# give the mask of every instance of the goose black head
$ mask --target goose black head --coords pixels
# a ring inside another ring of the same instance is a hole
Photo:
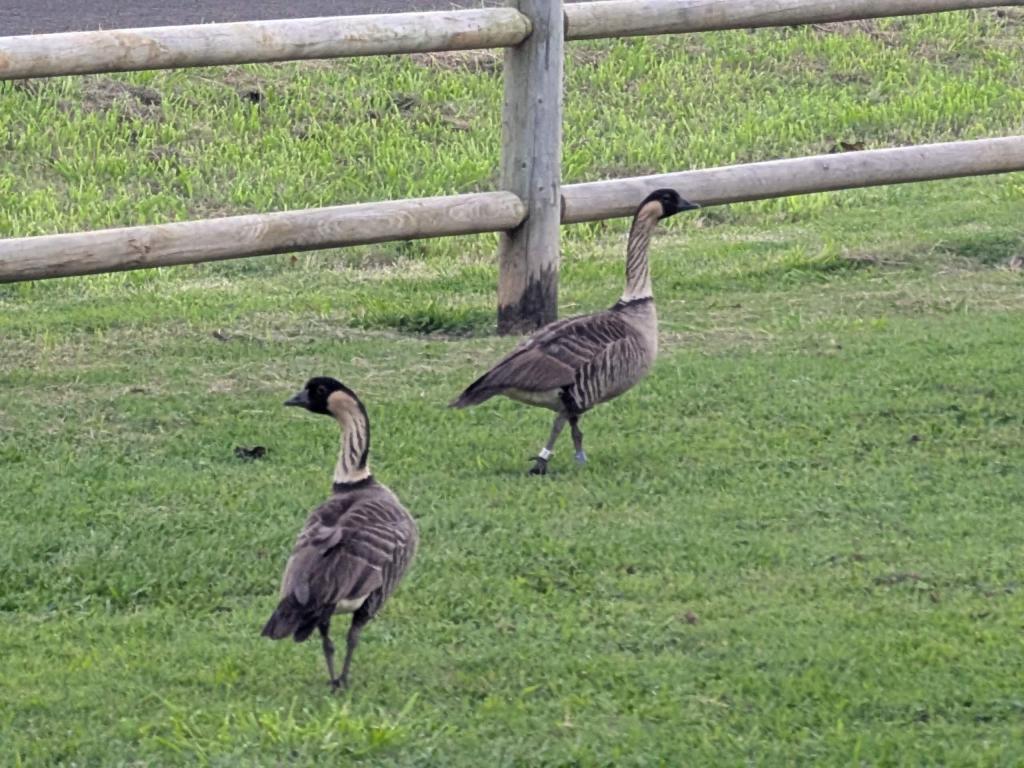
[[[643,200],[640,206],[642,208],[649,203],[655,202],[659,203],[663,212],[659,218],[663,219],[682,211],[691,210],[700,208],[700,205],[688,201],[681,197],[675,190],[666,188],[654,191]]]
[[[314,413],[326,415],[334,415],[328,405],[328,400],[333,393],[341,391],[358,402],[358,399],[350,389],[337,380],[330,377],[315,377],[308,380],[303,389],[287,400],[283,405],[302,407]]]

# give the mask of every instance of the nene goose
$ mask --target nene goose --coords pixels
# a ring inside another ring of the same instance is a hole
[[[608,310],[554,322],[540,329],[464,390],[449,406],[459,408],[477,405],[499,394],[527,404],[552,409],[556,414],[548,441],[534,460],[530,473],[544,475],[556,441],[567,421],[571,428],[577,461],[584,464],[583,436],[577,423],[586,411],[625,392],[647,374],[657,354],[657,326],[648,259],[650,237],[658,221],[678,212],[698,208],[671,189],[661,189],[654,192],[642,201],[634,216],[627,246],[625,290],[618,302]]]
[[[413,559],[418,543],[417,524],[392,492],[372,477],[367,462],[370,443],[370,429],[366,409],[354,392],[333,378],[319,377],[308,380],[305,388],[284,403],[288,406],[300,406],[314,413],[332,416],[340,423],[342,438],[330,498],[311,512],[299,536],[284,571],[279,604],[261,634],[276,640],[291,635],[297,643],[306,640],[316,628],[319,632],[332,688],[347,687],[351,659],[363,627],[375,616],[399,582]],[[329,626],[333,613],[353,613],[347,637],[347,648],[340,676],[335,677],[334,648],[329,636]]]

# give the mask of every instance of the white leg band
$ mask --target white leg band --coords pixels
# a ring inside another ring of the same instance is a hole
[[[547,461],[554,453],[545,447],[540,450],[537,458]]]

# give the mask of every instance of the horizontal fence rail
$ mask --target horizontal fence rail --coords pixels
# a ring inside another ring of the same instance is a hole
[[[1022,6],[1024,0],[1003,0],[999,3],[988,0],[603,0],[599,2],[570,3],[565,6],[566,27],[565,35],[568,40],[667,34],[836,22],[881,17],[922,14],[1003,6]]]
[[[220,65],[518,46],[532,33],[529,19],[513,7],[468,10],[238,22],[0,37],[0,79],[6,79]],[[568,4],[564,6],[565,40],[572,40],[792,25],[1003,6],[1023,6],[1022,0],[747,0],[605,0]]]
[[[1024,171],[1024,136],[1007,137],[830,154],[622,179],[563,185],[563,223],[569,224],[632,215],[638,202],[651,191],[663,187],[675,188],[686,198],[706,206],[855,188],[1019,171]]]
[[[512,7],[471,10],[388,14],[206,24],[0,37],[0,79],[7,79],[311,59],[504,47],[520,44],[531,33],[530,20]]]
[[[0,283],[201,262],[398,240],[510,230],[523,222],[527,209],[519,197],[506,191],[373,203],[74,233],[0,240]],[[632,215],[639,201],[655,188],[671,187],[705,206],[844,189],[1024,170],[1024,136],[1020,136],[833,154],[562,186],[562,224],[567,224]]]
[[[511,192],[488,192],[451,196],[359,204],[92,231],[0,240],[0,283],[175,265],[390,241],[502,231],[517,227],[526,216],[526,205]]]

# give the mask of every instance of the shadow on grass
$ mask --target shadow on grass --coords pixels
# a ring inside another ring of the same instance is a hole
[[[946,239],[938,246],[937,250],[985,266],[993,266],[1005,263],[1015,256],[1024,252],[1024,237],[1010,232],[1003,231],[985,233],[973,232]]]
[[[422,303],[413,304],[371,300],[352,316],[349,322],[353,327],[365,329],[393,329],[403,333],[420,334],[441,333],[460,336],[483,335],[493,332],[495,318],[493,310],[470,306],[458,306],[432,299]]]

